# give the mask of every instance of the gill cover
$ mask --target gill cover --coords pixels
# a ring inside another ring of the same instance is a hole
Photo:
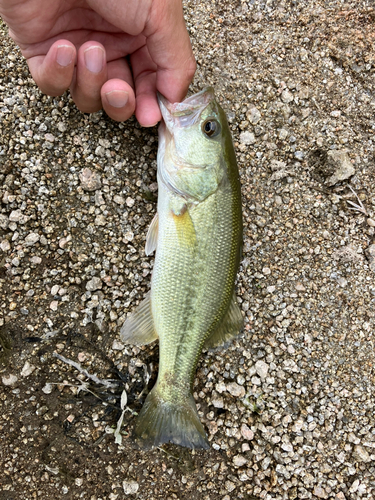
[[[213,88],[207,88],[181,102],[172,104],[164,97],[159,94],[158,98],[163,120],[159,127],[158,178],[172,192],[190,202],[200,202],[216,191],[224,175],[223,163],[223,139],[222,135],[223,127],[222,121],[225,117],[215,99]]]

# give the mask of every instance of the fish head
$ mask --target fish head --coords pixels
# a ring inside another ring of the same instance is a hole
[[[222,166],[223,150],[225,146],[225,132],[229,132],[225,114],[217,102],[212,88],[207,88],[189,97],[182,102],[172,104],[164,97],[159,94],[158,98],[163,120],[159,127],[158,176],[166,186],[177,194],[198,201],[204,199],[215,191],[223,178],[224,172]]]

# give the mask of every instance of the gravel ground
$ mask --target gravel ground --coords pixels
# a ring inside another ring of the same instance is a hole
[[[155,211],[157,130],[140,128],[134,120],[118,125],[100,112],[90,116],[79,113],[67,94],[60,98],[45,97],[36,88],[19,53],[1,27],[0,122],[0,397],[1,403],[0,426],[0,499],[162,499],[373,499],[375,495],[374,341],[375,295],[374,98],[375,82],[375,10],[373,1],[287,1],[209,2],[186,0],[186,18],[198,63],[193,92],[212,84],[229,118],[238,157],[243,190],[244,254],[238,277],[238,294],[245,320],[244,334],[224,348],[202,353],[193,393],[212,445],[209,451],[190,451],[170,444],[147,453],[137,449],[131,435],[136,415],[157,375],[158,345],[141,348],[123,347],[117,335],[127,313],[140,301],[148,288],[153,261],[144,254],[145,233]],[[123,389],[128,395],[120,445],[113,434],[120,416]]]

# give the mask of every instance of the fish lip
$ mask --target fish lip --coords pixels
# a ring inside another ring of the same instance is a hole
[[[215,99],[213,87],[207,87],[199,92],[190,96],[181,102],[173,103],[169,102],[162,94],[158,93],[158,101],[163,119],[169,131],[173,134],[173,126],[185,127],[191,125],[197,121],[202,111]]]

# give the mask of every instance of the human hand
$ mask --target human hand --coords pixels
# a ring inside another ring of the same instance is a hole
[[[91,113],[103,108],[112,119],[119,121],[127,120],[134,112],[141,126],[154,126],[162,117],[157,103],[156,90],[173,103],[182,100],[194,75],[196,66],[183,16],[181,0],[71,0],[0,0],[0,15],[9,27],[9,33],[20,48],[27,61],[32,77],[43,93],[53,96],[61,95],[69,87],[74,101],[81,111]]]

